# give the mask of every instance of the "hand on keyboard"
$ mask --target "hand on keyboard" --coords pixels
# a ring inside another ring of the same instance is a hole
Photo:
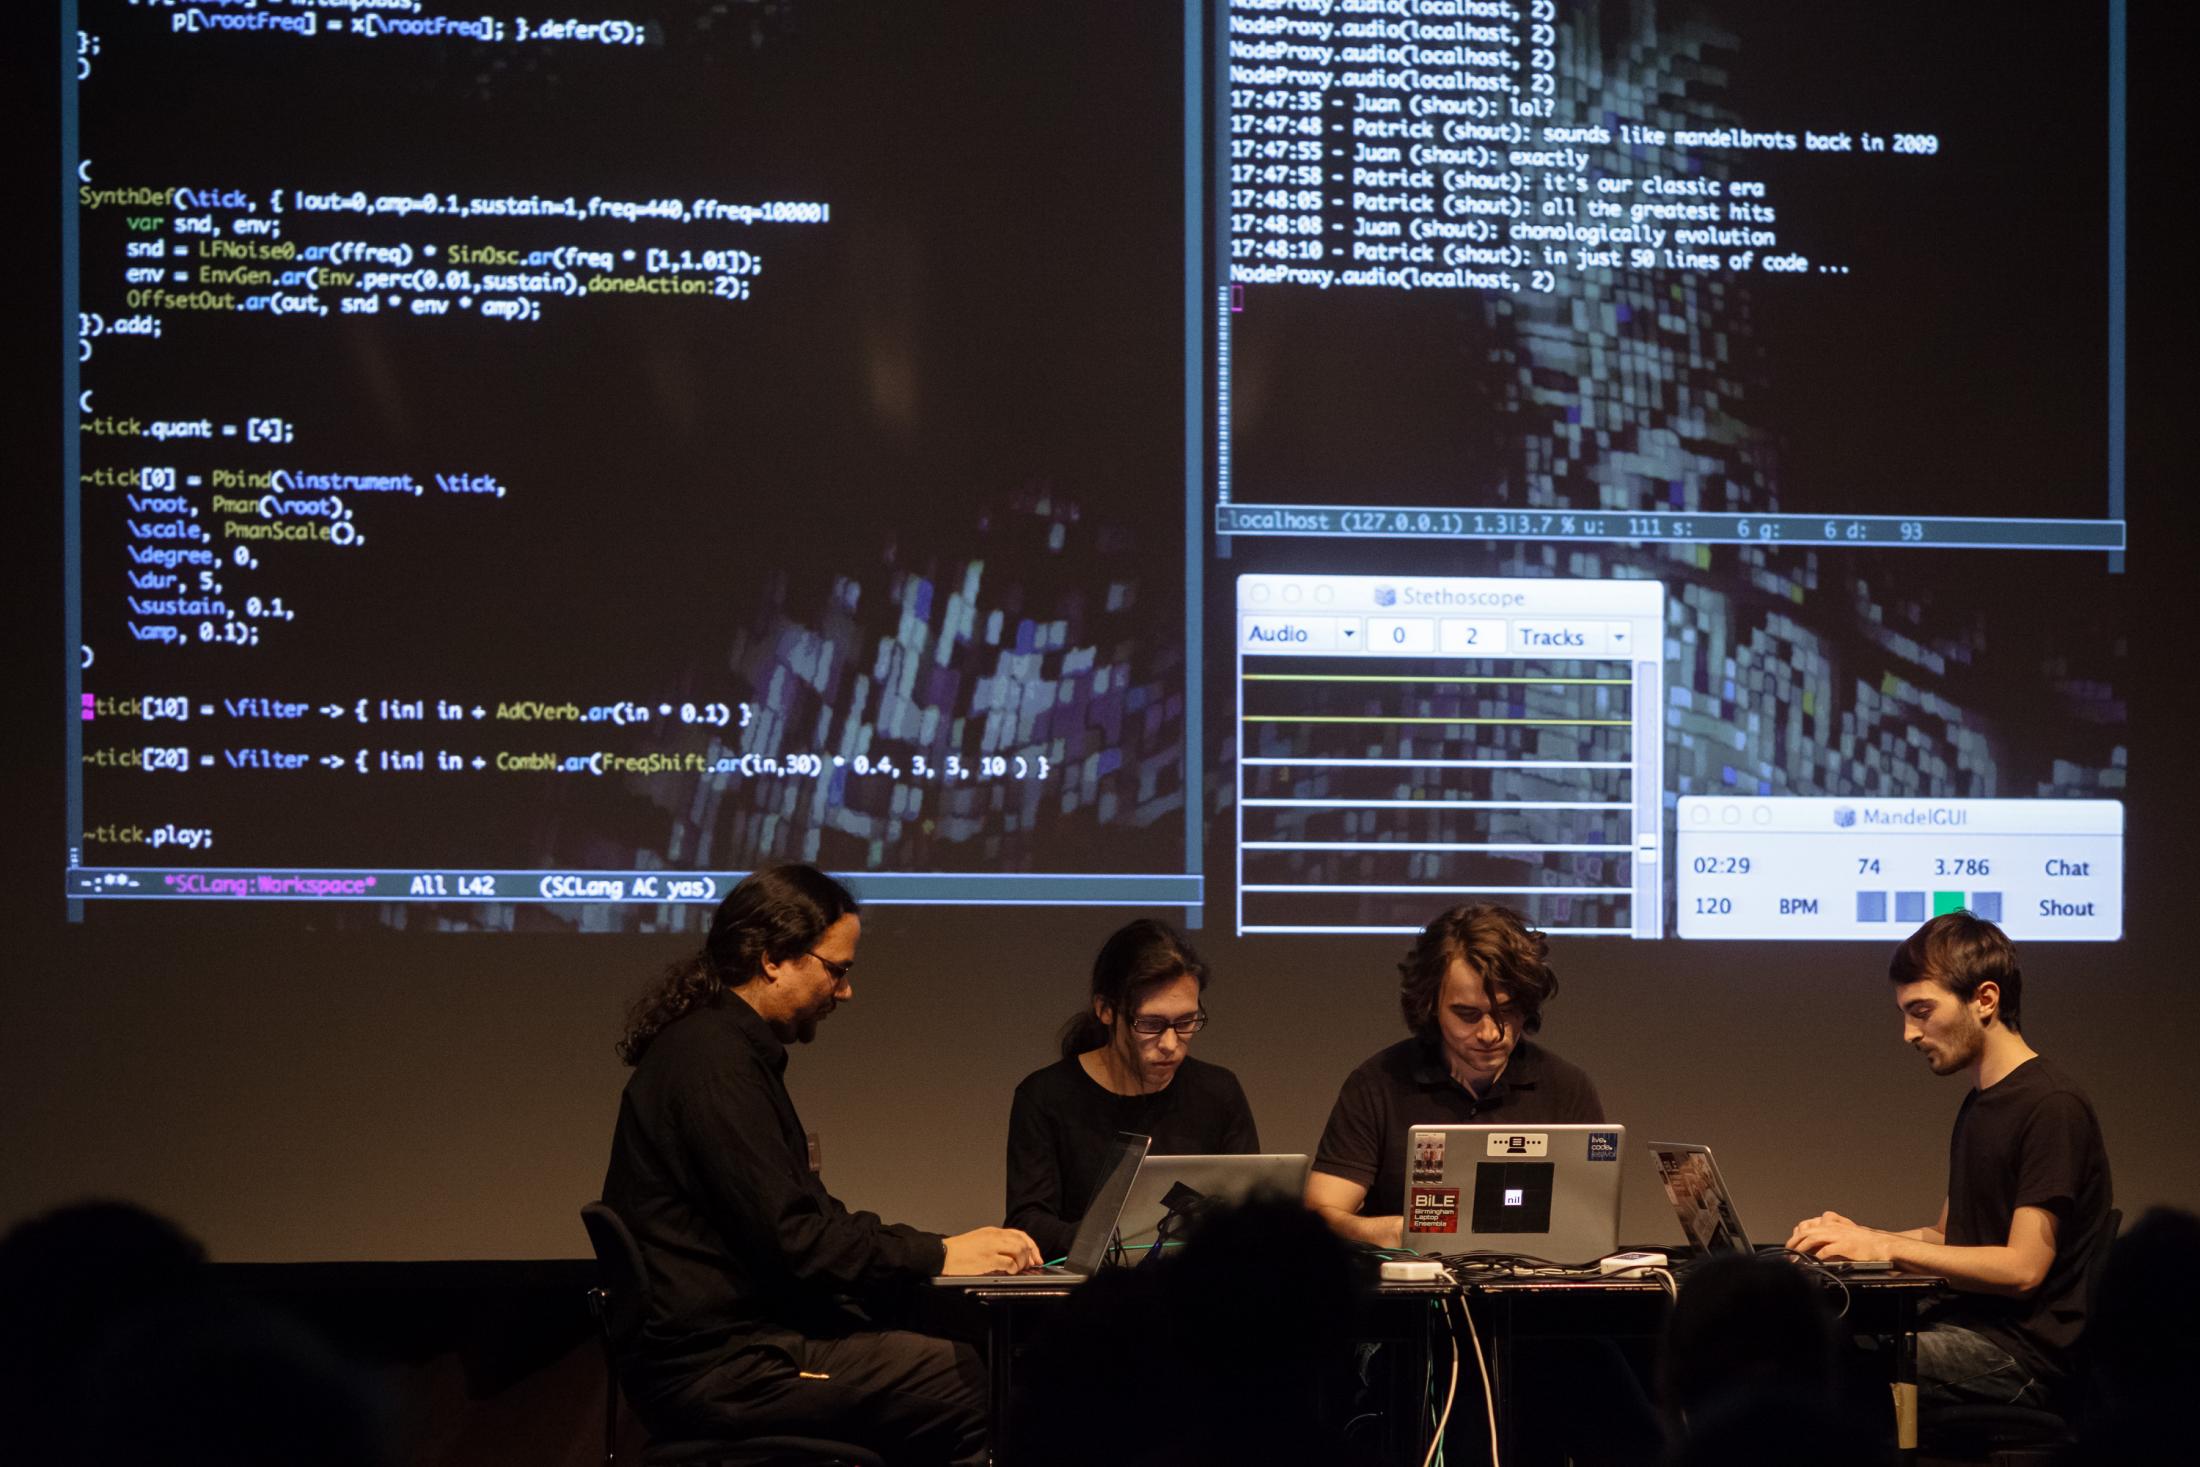
[[[1038,1247],[1030,1237],[1020,1230],[998,1227],[984,1227],[946,1238],[945,1274],[955,1276],[993,1273],[1014,1274],[1038,1267],[1043,1261]]]

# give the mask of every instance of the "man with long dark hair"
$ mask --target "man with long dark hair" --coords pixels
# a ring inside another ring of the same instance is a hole
[[[1041,1261],[1031,1238],[1010,1228],[983,1228],[946,1238],[849,1210],[826,1191],[783,1078],[789,1044],[809,1042],[839,1004],[850,1001],[861,922],[854,896],[822,871],[791,864],[760,870],[739,883],[718,908],[703,950],[673,967],[634,1007],[618,1051],[635,1069],[623,1095],[603,1196],[636,1237],[654,1288],[636,1353],[623,1374],[638,1413],[656,1431],[817,1434],[868,1445],[898,1466],[984,1463],[986,1378],[982,1359],[969,1343],[891,1325],[915,1286],[937,1273],[1017,1272]]]
[[[1076,1013],[1062,1031],[1059,1061],[1024,1078],[1012,1101],[1007,1158],[1007,1224],[1027,1231],[1049,1256],[1062,1255],[1105,1176],[1115,1135],[1128,1131],[1151,1137],[1151,1154],[1249,1154],[1259,1151],[1257,1131],[1240,1083],[1228,1069],[1192,1058],[1189,1046],[1207,1020],[1204,1000],[1209,968],[1183,935],[1163,921],[1140,918],[1109,936],[1093,963],[1089,1005]]]

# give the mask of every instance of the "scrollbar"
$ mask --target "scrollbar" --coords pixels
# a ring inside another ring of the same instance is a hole
[[[1654,659],[1635,661],[1632,694],[1631,769],[1634,835],[1634,849],[1631,865],[1632,903],[1632,936],[1638,939],[1655,939],[1663,936],[1662,832],[1663,786],[1662,663]]]

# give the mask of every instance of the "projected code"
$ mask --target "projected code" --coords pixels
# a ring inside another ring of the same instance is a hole
[[[1324,538],[1500,542],[1527,541],[1765,545],[1830,548],[1870,546],[1947,549],[2001,549],[2121,551],[2129,547],[2125,520],[1996,519],[1919,515],[1867,516],[1641,512],[1628,514],[1466,512],[1427,507],[1399,508],[1219,503],[1213,525],[1218,534]]]
[[[358,41],[463,40],[481,44],[576,44],[597,47],[636,47],[665,44],[667,38],[660,24],[628,18],[576,19],[485,15],[475,8],[432,4],[425,0],[128,0],[129,7],[150,13],[145,17],[173,36],[209,39],[255,37]],[[78,79],[87,79],[106,47],[106,37],[95,31],[78,32]]]
[[[188,333],[194,314],[234,313],[298,323],[395,316],[423,323],[448,318],[526,326],[544,321],[544,308],[624,296],[734,304],[748,300],[766,265],[758,248],[703,244],[451,243],[393,236],[373,241],[333,235],[336,220],[496,224],[542,231],[541,220],[630,229],[639,221],[686,230],[830,224],[829,203],[727,201],[714,198],[497,197],[164,187],[83,185],[87,266],[80,324],[81,356],[89,366],[98,350],[198,350]],[[502,501],[513,488],[494,470],[317,463],[146,465],[121,456],[132,445],[297,448],[298,424],[281,416],[159,415],[168,404],[117,413],[107,390],[87,390],[80,430],[88,441],[80,483],[122,510],[128,635],[140,644],[254,646],[309,607],[295,592],[248,594],[236,588],[297,551],[362,550],[386,507],[433,496],[437,502]],[[78,175],[94,177],[97,160],[86,159]]]
[[[77,899],[142,900],[207,899],[260,902],[458,902],[533,905],[575,903],[626,907],[715,905],[747,871],[680,872],[581,870],[493,870],[464,867],[347,869],[193,867],[189,869],[136,866],[70,872],[68,894]],[[1197,904],[1202,896],[1199,876],[999,873],[989,878],[988,905],[1100,906]],[[864,902],[903,905],[967,905],[973,900],[971,879],[956,874],[836,872],[860,888]]]
[[[99,157],[77,164],[84,247],[79,355],[90,366],[102,350],[144,352],[160,341],[187,355],[205,348],[189,336],[194,318],[234,313],[297,324],[359,317],[536,325],[551,311],[618,296],[655,310],[667,299],[723,304],[750,301],[767,262],[752,228],[830,225],[830,202],[689,197],[623,198],[592,194],[464,194],[432,188],[366,189],[340,182],[268,187],[105,181]],[[295,589],[311,577],[296,552],[366,548],[370,523],[407,500],[503,500],[513,488],[495,469],[316,462],[146,465],[128,455],[130,444],[299,447],[298,424],[280,416],[229,415],[201,403],[152,402],[97,388],[83,392],[80,431],[88,440],[79,482],[121,511],[127,635],[140,645],[254,647],[315,610]],[[423,5],[295,2],[228,7],[148,2],[173,34],[466,38],[481,41],[583,41],[639,46],[651,28],[630,20],[589,22],[442,16]],[[105,53],[106,38],[86,31],[78,50],[87,61]],[[593,232],[588,242],[556,237],[563,225]]]
[[[1942,146],[1931,132],[1762,131],[1736,126],[1678,128],[1559,115],[1560,67],[1582,59],[1562,49],[1557,0],[1473,4],[1466,0],[1402,0],[1363,18],[1314,17],[1286,0],[1230,0],[1228,22],[1229,279],[1239,284],[1554,292],[1570,277],[1598,271],[1844,275],[1851,267],[1782,247],[1780,206],[1762,181],[1699,176],[1688,160],[1707,153],[1885,154],[1890,163],[1931,158]],[[1645,166],[1608,173],[1617,158]]]
[[[1467,900],[1511,905],[1548,932],[1653,937],[1661,935],[1661,586],[1654,582],[1584,582],[1252,575],[1238,578],[1239,931],[1277,933],[1414,933],[1441,909]]]
[[[1212,166],[1217,534],[1328,539],[2123,551],[2127,533],[2115,492],[2102,518],[2000,515],[2009,501],[1930,474],[1906,492],[1827,474],[1839,513],[1789,513],[1755,482],[1782,467],[1771,450],[1735,466],[1675,450],[1750,434],[1763,297],[1830,314],[1834,299],[1911,300],[1921,315],[1946,308],[1928,256],[1968,244],[1927,238],[1927,217],[1977,227],[1980,250],[2005,248],[2002,216],[1979,212],[2011,148],[2047,168],[2001,121],[1943,134],[1946,99],[1906,65],[1796,103],[1778,83],[1822,34],[1875,58],[1887,52],[1858,43],[1902,22],[1902,12],[1780,7],[1636,5],[1626,16],[1571,0],[1402,0],[1334,5],[1278,0],[1218,0]],[[1305,425],[1327,399],[1394,446],[1379,466],[1323,450]],[[1499,481],[1492,449],[1525,439],[1531,451]],[[2097,207],[2075,191],[2035,205],[2049,212]],[[1947,392],[1946,378],[1920,374],[1918,408]],[[1837,411],[1825,394],[1787,389],[1810,412]],[[1483,430],[1467,415],[1479,406],[1514,425]],[[1980,332],[1999,320],[1998,303],[1982,296]],[[1699,489],[1695,477],[1722,471],[1730,482]],[[1948,64],[1984,65],[1972,49]],[[1873,491],[1892,503],[1845,503]]]
[[[455,194],[273,189],[265,192],[86,183],[79,189],[78,206],[87,212],[121,211],[119,311],[86,311],[80,320],[86,358],[102,337],[160,339],[171,327],[167,313],[247,312],[294,319],[401,314],[424,318],[464,315],[513,324],[540,322],[545,302],[607,296],[679,297],[730,302],[747,301],[765,269],[765,255],[743,243],[684,244],[486,240],[471,242],[395,237],[374,240],[334,237],[337,221],[433,219],[439,225],[525,219],[630,226],[641,220],[678,226],[829,225],[830,203],[802,201],[742,202],[711,198],[609,199],[598,196],[463,198]],[[87,160],[79,175],[91,176],[97,160]]]
[[[931,214],[850,90],[918,134],[952,136],[987,100],[915,62],[940,27],[864,1],[795,22],[789,7],[704,6],[675,16],[491,14],[431,0],[86,0],[73,66],[79,115],[63,225],[71,251],[71,897],[646,904],[714,900],[751,860],[792,856],[863,873],[879,900],[1197,901],[1181,850],[1152,830],[1185,810],[1181,554],[1154,555],[1129,531],[1145,507],[1086,500],[1040,456],[960,451],[943,474],[931,437],[967,438],[941,408],[928,425],[860,374],[909,346],[909,320],[953,318],[971,360],[1002,360],[987,332],[1023,331],[1025,311],[971,307],[970,272],[1011,298],[1030,294],[990,255],[894,276]],[[924,162],[944,199],[981,172],[955,143]],[[1051,142],[1067,159],[1122,143],[1063,118]],[[1058,320],[1101,308],[1095,289],[1054,288]],[[955,208],[956,229],[993,229],[992,204]]]

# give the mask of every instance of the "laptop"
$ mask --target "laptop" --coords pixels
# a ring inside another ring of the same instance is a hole
[[[1171,1240],[1179,1240],[1200,1212],[1211,1206],[1240,1203],[1256,1196],[1279,1196],[1297,1202],[1303,1195],[1311,1158],[1304,1154],[1149,1154],[1141,1163],[1118,1222],[1118,1233],[1125,1249],[1141,1249],[1156,1242],[1163,1223],[1176,1216],[1170,1227]]]
[[[1649,1143],[1667,1196],[1677,1213],[1685,1236],[1700,1255],[1754,1252],[1743,1228],[1729,1191],[1708,1146],[1685,1143]]]
[[[1118,1132],[1106,1175],[1079,1224],[1063,1263],[1015,1274],[940,1275],[931,1280],[935,1285],[953,1288],[977,1288],[1055,1286],[1080,1282],[1098,1272],[1105,1262],[1116,1236],[1117,1223],[1135,1177],[1152,1141],[1148,1136]]]
[[[1523,1255],[1561,1264],[1585,1263],[1608,1256],[1617,1249],[1625,1129],[1622,1125],[1414,1126],[1407,1136],[1403,1247],[1424,1254],[1498,1253]]]
[[[1743,1228],[1731,1195],[1709,1146],[1688,1143],[1649,1143],[1667,1196],[1674,1207],[1686,1237],[1699,1256],[1727,1253],[1751,1254],[1756,1251]],[[1886,1263],[1825,1259],[1820,1265],[1848,1272],[1886,1272],[1892,1267]]]

